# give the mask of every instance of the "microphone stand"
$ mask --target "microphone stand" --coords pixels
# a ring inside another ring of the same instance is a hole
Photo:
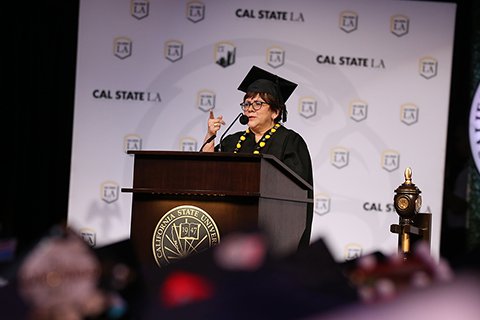
[[[212,136],[204,142],[204,143],[201,147],[199,151],[199,152],[203,152],[203,147],[204,149],[205,145],[209,143],[216,138],[216,135],[214,135]]]
[[[237,115],[237,116],[227,129],[225,131],[221,137],[220,140],[218,147],[218,151],[221,152],[221,143],[225,135],[237,120],[241,117],[240,121],[243,125],[247,124],[249,120],[247,116],[246,116],[242,113],[241,113]],[[215,139],[216,135],[214,135],[207,139],[200,149],[199,152],[202,152],[205,145],[209,143],[214,139]]]
[[[238,119],[238,118],[244,114],[240,113],[234,120],[230,125],[225,131],[223,134],[220,139],[218,151],[221,152],[221,143],[225,135],[233,125]]]

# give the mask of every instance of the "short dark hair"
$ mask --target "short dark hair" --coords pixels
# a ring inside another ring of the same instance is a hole
[[[286,122],[286,118],[287,112],[285,104],[280,104],[278,100],[273,96],[271,94],[260,92],[247,92],[244,97],[243,101],[244,101],[249,98],[253,98],[257,96],[258,95],[270,106],[271,110],[275,112],[278,110],[279,112],[278,116],[274,119],[274,122],[277,123],[282,120],[284,122]]]

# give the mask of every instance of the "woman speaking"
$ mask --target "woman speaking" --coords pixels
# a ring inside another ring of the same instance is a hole
[[[240,106],[248,120],[248,129],[227,136],[214,148],[214,139],[205,145],[203,151],[216,151],[240,153],[269,154],[277,158],[307,182],[313,186],[313,175],[310,155],[305,141],[299,134],[283,125],[286,121],[287,112],[285,103],[298,85],[260,68],[253,66],[237,89],[246,93]],[[220,116],[215,118],[211,109],[208,121],[208,131],[204,141],[206,142],[217,133],[221,126],[226,124]],[[307,214],[306,229],[301,241],[300,245],[308,245],[310,236],[313,213],[313,205],[309,203]],[[309,192],[309,198],[313,198],[313,192]]]

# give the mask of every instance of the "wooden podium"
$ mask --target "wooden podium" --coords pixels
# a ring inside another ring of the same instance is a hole
[[[131,227],[131,238],[139,259],[143,266],[150,266],[156,264],[161,267],[185,256],[216,245],[228,233],[246,228],[258,228],[264,231],[270,244],[270,252],[276,256],[285,256],[295,251],[305,228],[307,204],[314,201],[306,196],[313,187],[273,156],[264,155],[222,153],[178,152],[150,151],[128,151],[135,156],[134,167],[133,188],[123,188],[122,192],[133,192]]]

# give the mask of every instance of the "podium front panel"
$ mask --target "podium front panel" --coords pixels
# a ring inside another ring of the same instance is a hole
[[[305,228],[307,204],[313,202],[308,197],[308,191],[312,189],[307,183],[274,157],[266,155],[242,155],[214,153],[140,151],[134,151],[135,157],[133,189],[121,189],[133,193],[131,229],[131,237],[141,263],[148,267],[156,264],[162,266],[200,251],[217,245],[223,236],[235,231],[254,227],[264,231],[270,246],[270,252],[277,256],[283,256],[295,251]]]
[[[139,259],[143,265],[149,266],[157,263],[154,258],[153,245],[155,229],[161,218],[171,210],[178,207],[189,206],[197,207],[210,215],[218,229],[219,234],[218,236],[220,243],[223,236],[233,231],[240,230],[243,228],[255,228],[258,224],[258,198],[250,197],[244,198],[220,197],[200,196],[171,196],[151,194],[134,194],[134,201],[132,209],[131,238],[137,251]],[[185,216],[186,220],[188,220],[188,216]]]

